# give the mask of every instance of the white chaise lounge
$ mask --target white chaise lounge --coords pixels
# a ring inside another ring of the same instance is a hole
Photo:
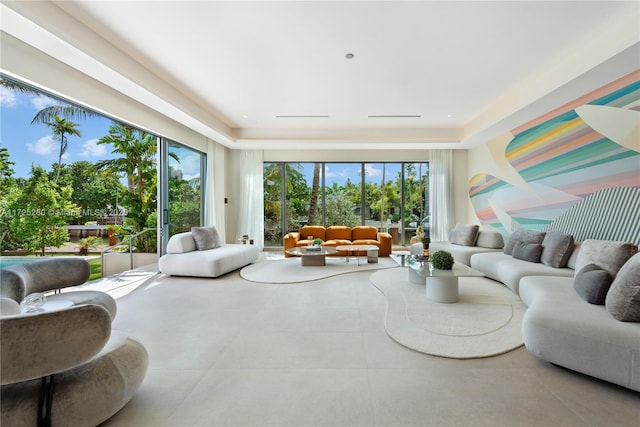
[[[258,246],[241,244],[221,244],[209,249],[198,249],[195,241],[192,232],[184,232],[172,236],[169,240],[167,247],[167,253],[160,258],[158,263],[159,269],[164,274],[176,276],[217,277],[247,265],[254,261],[258,258],[260,250]]]

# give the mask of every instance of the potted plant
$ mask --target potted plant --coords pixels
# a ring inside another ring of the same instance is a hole
[[[429,250],[430,241],[430,237],[426,236],[425,236],[421,238],[421,241],[423,245],[424,250],[427,251]]]
[[[454,259],[451,253],[445,251],[439,250],[441,251],[437,251],[431,255],[431,263],[435,269],[446,270],[451,270],[454,264]]]
[[[76,245],[79,249],[78,255],[83,256],[88,255],[88,251],[92,248],[96,248],[98,244],[100,239],[96,236],[89,236],[79,240]]]
[[[322,239],[318,238],[316,238],[313,240],[314,246],[320,246],[322,243]]]

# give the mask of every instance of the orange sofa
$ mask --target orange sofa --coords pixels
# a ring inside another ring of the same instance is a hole
[[[298,232],[290,232],[284,236],[284,252],[285,256],[293,256],[286,253],[287,249],[303,246],[307,246],[309,236],[321,239],[323,246],[355,245],[360,244],[375,245],[379,247],[378,256],[385,257],[391,255],[392,245],[392,238],[390,234],[385,232],[378,232],[377,228],[372,226],[357,226],[352,228],[345,226],[330,226],[326,228],[323,226],[302,226]],[[339,251],[334,255],[339,256],[345,256],[346,252]]]

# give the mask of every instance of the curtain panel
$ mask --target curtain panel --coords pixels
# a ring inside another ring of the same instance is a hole
[[[222,241],[226,242],[226,225],[224,198],[226,196],[224,187],[225,179],[225,147],[220,144],[213,141],[209,140],[206,163],[206,174],[204,200],[204,225],[209,226],[216,226],[218,232]]]
[[[258,150],[245,150],[240,153],[240,164],[242,165],[239,172],[239,207],[237,227],[237,238],[247,234],[260,248],[264,247],[264,218],[263,169],[263,152]]]
[[[449,239],[449,232],[453,227],[455,219],[453,197],[453,155],[452,150],[430,150],[429,177],[430,205],[431,223],[430,236],[432,241],[445,241]]]

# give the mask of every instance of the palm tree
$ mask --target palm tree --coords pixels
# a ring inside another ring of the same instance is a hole
[[[67,135],[74,135],[80,137],[81,133],[77,128],[78,124],[67,120],[58,116],[54,116],[52,121],[44,123],[51,128],[55,139],[60,140],[60,147],[56,175],[54,182],[57,183],[60,173],[62,157],[65,153],[68,147],[68,142]]]
[[[321,163],[315,163],[314,168],[312,184],[312,188],[310,198],[308,217],[308,225],[316,225],[316,218],[319,190],[319,183],[320,171]]]
[[[157,140],[154,136],[128,126],[117,123],[109,127],[109,134],[99,139],[98,144],[110,144],[113,148],[112,153],[120,154],[123,156],[113,159],[100,161],[96,163],[96,168],[100,170],[105,170],[118,173],[123,173],[126,177],[128,190],[133,193],[143,193],[145,188],[145,183],[149,181],[153,173],[155,173],[155,156],[157,148]]]
[[[92,111],[73,105],[65,104],[61,102],[60,104],[46,107],[39,111],[32,120],[31,124],[37,124],[35,123],[45,124],[49,123],[56,117],[63,117],[68,120],[84,120],[91,117],[100,118],[100,115]]]

